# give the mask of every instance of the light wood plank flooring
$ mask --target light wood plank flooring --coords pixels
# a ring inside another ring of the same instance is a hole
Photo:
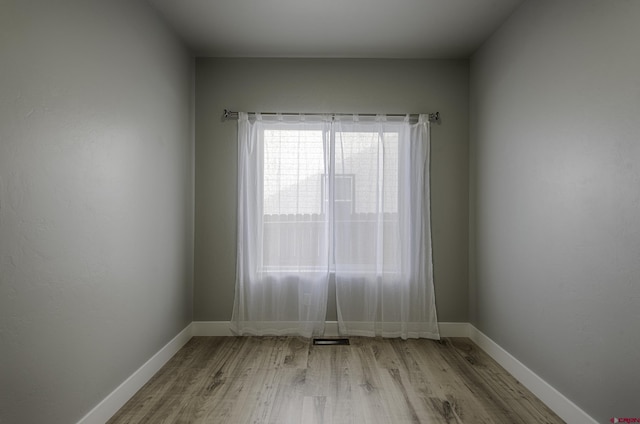
[[[558,417],[470,340],[465,338],[446,338],[439,342],[424,339],[410,340],[350,337],[350,346],[315,346],[307,339],[283,337],[194,337],[110,420],[109,424],[124,423],[315,423],[352,424],[369,423],[393,424],[400,423],[563,423]]]

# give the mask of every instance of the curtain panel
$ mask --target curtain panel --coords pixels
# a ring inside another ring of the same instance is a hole
[[[420,115],[417,123],[409,123],[409,117],[309,116],[256,115],[250,119],[246,113],[238,113],[238,236],[236,290],[231,328],[236,334],[317,336],[323,334],[330,277],[335,276],[339,330],[341,334],[409,338],[439,338],[433,285],[429,193],[429,123],[426,115]]]

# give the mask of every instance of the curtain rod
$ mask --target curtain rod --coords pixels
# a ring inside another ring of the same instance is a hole
[[[268,112],[263,113],[263,115],[276,115],[278,114],[286,116],[297,116],[301,115],[316,116],[324,115],[335,116],[351,116],[354,114],[342,113],[286,113]],[[225,109],[224,108],[223,117],[224,120],[231,120],[238,119],[238,112]],[[428,121],[433,122],[440,123],[440,112],[428,113]],[[365,114],[356,114],[359,116],[370,117],[374,117],[378,114],[363,113]],[[385,116],[398,117],[403,117],[407,115],[407,114],[388,114]],[[417,119],[418,114],[409,114],[411,118]],[[246,113],[255,115],[257,112],[248,112]]]

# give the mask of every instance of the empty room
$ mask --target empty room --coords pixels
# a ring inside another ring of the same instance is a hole
[[[349,0],[343,1],[269,0],[0,0],[0,424],[197,423],[640,423],[640,0]]]

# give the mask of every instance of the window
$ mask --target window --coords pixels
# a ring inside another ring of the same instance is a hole
[[[324,262],[321,257],[332,253],[336,264],[354,270],[360,270],[379,262],[380,256],[384,257],[384,266],[389,270],[395,270],[397,263],[397,238],[392,230],[398,219],[398,132],[336,131],[332,138],[320,129],[270,129],[263,130],[263,176],[262,271],[312,270]],[[387,233],[382,251],[375,239],[379,230]],[[333,252],[327,251],[330,245],[336,246]]]

